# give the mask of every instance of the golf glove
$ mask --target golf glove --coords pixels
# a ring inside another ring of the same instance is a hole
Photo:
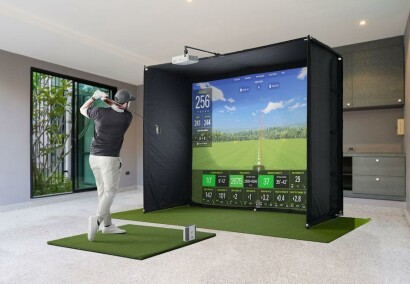
[[[99,90],[96,90],[93,95],[92,97],[95,99],[99,99],[108,97],[109,96],[105,93]]]

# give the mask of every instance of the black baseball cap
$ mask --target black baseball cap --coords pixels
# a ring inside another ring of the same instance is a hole
[[[122,89],[118,91],[117,92],[114,97],[114,99],[116,103],[121,104],[127,103],[130,101],[134,101],[136,100],[135,96],[131,95],[128,90]]]

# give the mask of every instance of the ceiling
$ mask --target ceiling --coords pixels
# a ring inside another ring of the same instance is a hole
[[[404,34],[410,7],[410,0],[256,0],[250,1],[240,0],[194,0],[190,3],[186,0],[60,0],[56,1],[44,0],[0,0],[0,49],[137,85],[143,84],[143,66],[170,62],[172,57],[183,54],[183,49],[185,45],[216,52],[225,53],[266,45],[310,35],[332,47],[396,36]],[[210,56],[197,50],[188,53],[204,57]],[[363,18],[368,22],[364,27],[358,24]]]

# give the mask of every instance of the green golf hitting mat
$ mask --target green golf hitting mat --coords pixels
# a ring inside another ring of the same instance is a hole
[[[196,231],[196,239],[188,242],[183,242],[183,234],[181,229],[173,229],[132,225],[126,225],[119,227],[126,230],[127,234],[103,234],[98,232],[93,242],[88,241],[87,234],[78,235],[57,240],[49,241],[48,244],[58,246],[87,251],[136,259],[144,259],[198,242],[215,236],[215,234]]]
[[[311,241],[328,243],[338,238],[370,221],[369,219],[342,217],[335,218],[324,222],[309,229],[305,229],[306,215],[276,212],[213,208],[207,208],[192,206],[184,206],[146,213],[139,209],[111,214],[113,218],[136,221],[155,223],[184,226],[187,224],[195,224],[198,228],[202,228],[267,236]]]

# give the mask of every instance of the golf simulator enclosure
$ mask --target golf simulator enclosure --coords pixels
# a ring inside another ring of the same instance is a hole
[[[343,214],[342,165],[342,90],[343,58],[327,46],[312,37],[307,37],[242,51],[199,59],[198,63],[190,65],[180,65],[164,64],[146,67],[144,73],[144,213],[184,205],[265,210],[306,214],[306,228]]]

